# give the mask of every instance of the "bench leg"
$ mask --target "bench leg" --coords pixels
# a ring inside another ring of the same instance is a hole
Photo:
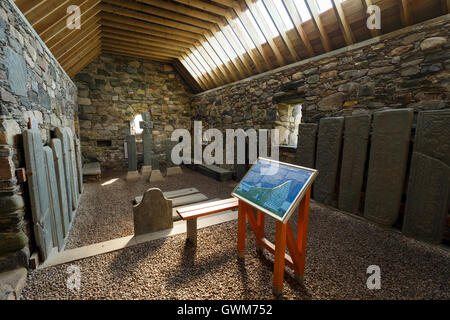
[[[197,242],[197,218],[195,218],[187,220],[187,239],[192,245],[196,246]]]

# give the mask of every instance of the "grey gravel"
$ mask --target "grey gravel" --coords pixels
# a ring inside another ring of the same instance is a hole
[[[160,188],[162,192],[194,187],[210,199],[219,198],[224,199],[229,197],[235,185],[233,181],[220,183],[183,166],[183,174],[166,177],[163,182],[151,183],[142,179],[137,182],[129,183],[125,181],[126,172],[103,172],[101,181],[85,183],[85,187],[73,226],[70,232],[65,249],[71,249],[126,236],[134,234],[131,201],[137,196],[142,196],[145,191],[152,187]],[[102,185],[117,178],[113,183]]]
[[[199,230],[198,245],[196,252],[185,246],[185,235],[179,235],[67,264],[30,272],[22,299],[248,299],[273,299],[271,292],[272,270],[272,255],[265,253],[262,257],[256,253],[254,240],[248,229],[246,259],[242,261],[236,258],[236,243],[237,223],[234,221]],[[313,203],[311,207],[308,238],[305,278],[303,285],[296,283],[290,270],[286,271],[283,299],[450,299],[449,273],[450,269],[450,254],[448,249],[421,243],[405,237],[399,232],[393,231]],[[81,291],[72,291],[66,288],[68,266],[74,264],[81,268]],[[369,265],[378,265],[381,269],[381,290],[370,290],[366,288],[367,275],[366,270]],[[274,224],[270,218],[265,220],[267,233],[273,240]],[[296,215],[290,219],[295,222]]]

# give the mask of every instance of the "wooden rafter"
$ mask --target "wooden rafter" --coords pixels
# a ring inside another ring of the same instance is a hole
[[[346,17],[345,13],[339,0],[332,0],[333,8],[340,25],[343,35],[347,45],[352,45],[355,41],[355,39],[352,31]]]
[[[309,38],[304,29],[302,25],[302,20],[297,10],[293,1],[294,0],[283,0],[283,1],[288,12],[300,37],[302,40],[303,44],[305,47],[309,56],[311,57],[315,54]]]
[[[413,24],[413,18],[411,8],[408,0],[397,0],[399,6],[402,22],[404,26],[409,26]]]
[[[299,56],[292,42],[288,36],[286,31],[287,29],[284,22],[278,12],[278,10],[272,0],[265,0],[264,2],[268,11],[284,42],[290,54],[294,60],[295,61],[299,60]],[[283,6],[283,3],[280,3],[279,6]]]
[[[324,48],[327,52],[332,50],[331,45],[331,44],[327,33],[324,27],[319,14],[318,9],[314,1],[312,0],[305,0],[306,5],[311,15],[313,21],[315,25],[319,31],[321,41]]]

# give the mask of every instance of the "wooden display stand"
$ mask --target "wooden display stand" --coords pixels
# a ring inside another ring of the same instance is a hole
[[[276,242],[274,244],[264,237],[264,222],[265,214],[258,210],[255,218],[252,206],[243,201],[239,200],[238,211],[238,255],[243,258],[245,251],[246,221],[247,219],[252,230],[255,235],[258,250],[266,249],[274,255],[273,284],[273,291],[274,295],[281,295],[283,286],[284,272],[284,267],[286,263],[294,272],[298,281],[303,281],[305,261],[308,223],[311,187],[309,188],[299,205],[297,233],[295,240],[289,221],[285,223],[278,221],[276,223]],[[290,254],[285,253],[286,245]]]

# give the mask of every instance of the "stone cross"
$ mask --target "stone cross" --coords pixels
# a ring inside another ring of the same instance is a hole
[[[142,137],[143,141],[144,166],[147,166],[152,165],[152,134],[151,129],[153,129],[154,125],[153,121],[150,120],[150,113],[145,111],[142,115],[143,121],[140,122],[140,128],[143,129]]]

